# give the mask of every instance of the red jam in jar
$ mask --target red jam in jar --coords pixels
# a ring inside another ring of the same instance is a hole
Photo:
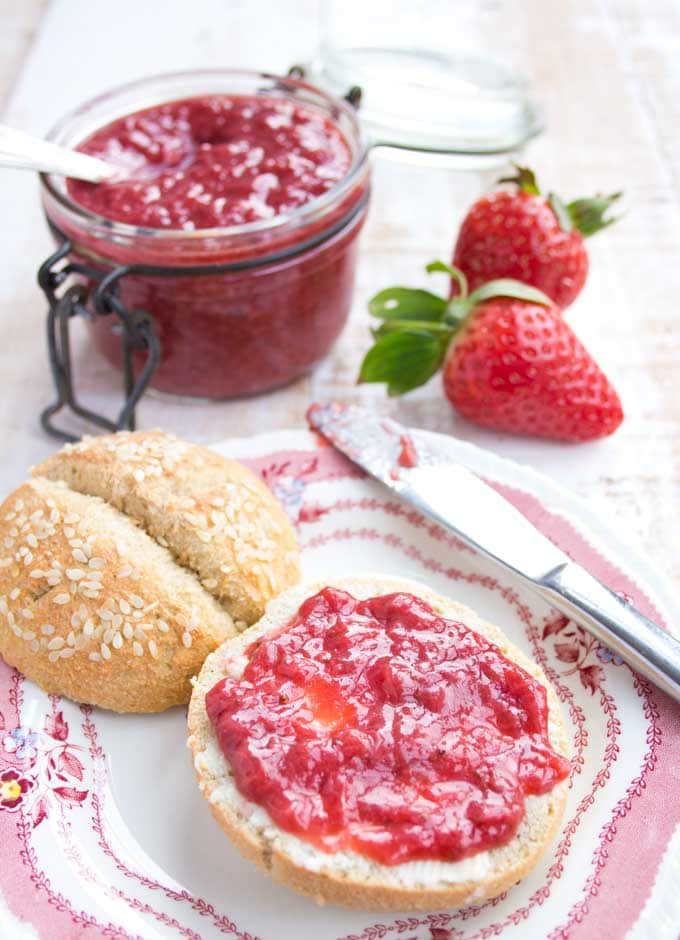
[[[151,384],[162,391],[199,397],[225,398],[256,393],[285,384],[310,370],[327,353],[344,326],[351,304],[359,232],[366,215],[369,183],[365,144],[353,109],[302,82],[251,73],[222,71],[162,76],[123,87],[73,113],[52,132],[51,139],[101,157],[121,168],[121,180],[97,184],[44,178],[43,200],[50,223],[73,244],[72,260],[107,273],[119,265],[135,266],[117,281],[118,296],[126,308],[149,311],[161,344],[161,362]],[[119,326],[113,317],[95,317],[91,325],[93,341],[111,362],[121,364]]]
[[[96,185],[70,179],[67,189],[73,200],[93,212],[119,222],[151,228],[170,228],[188,231],[232,226],[269,219],[292,210],[323,194],[346,175],[351,165],[351,151],[340,130],[319,111],[285,99],[246,96],[215,95],[174,101],[129,115],[101,128],[79,145],[78,149],[120,167],[123,180]]]
[[[358,600],[348,593],[329,587],[305,601],[283,632],[253,645],[242,677],[221,679],[205,697],[208,714],[240,793],[265,809],[279,827],[328,852],[351,850],[388,866],[423,859],[453,862],[509,842],[524,816],[526,796],[546,793],[569,774],[569,761],[550,746],[546,688],[488,641],[461,623],[440,617],[420,598],[401,593]]]

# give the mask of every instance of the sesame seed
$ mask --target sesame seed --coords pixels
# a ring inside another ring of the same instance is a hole
[[[72,581],[78,581],[84,577],[84,573],[81,569],[75,568],[68,568],[65,572],[68,579]]]
[[[35,639],[30,642],[30,648],[32,652],[38,652],[40,648],[40,644],[38,640]]]
[[[70,595],[63,593],[58,595],[53,598],[53,602],[58,605],[63,605],[69,603],[70,599]]]
[[[144,600],[136,594],[130,594],[129,597],[130,602],[135,608],[140,609],[144,607]]]
[[[22,635],[24,640],[29,641],[30,641],[34,640],[36,635],[34,631],[24,631]]]
[[[5,520],[7,521],[11,521],[15,518],[16,514],[15,512],[10,512],[5,516]]]
[[[120,598],[118,603],[120,609],[123,614],[129,615],[131,612],[131,608],[128,602],[124,598]]]
[[[16,600],[20,593],[20,590],[17,588],[15,588],[10,592],[9,597],[12,600]]]
[[[51,639],[47,645],[48,650],[57,650],[61,649],[64,645],[64,641],[62,637],[55,637]]]
[[[109,644],[112,640],[115,632],[111,627],[104,632],[103,639],[104,644]]]
[[[211,578],[212,579],[207,579],[202,582],[203,586],[208,590],[212,590],[217,587],[218,583],[217,579]]]
[[[29,574],[29,577],[35,579],[41,578],[44,576],[44,572],[40,569],[35,568],[37,569],[33,569]]]
[[[212,505],[215,507],[220,508],[224,506],[225,504],[225,499],[222,497],[215,497],[212,501]]]
[[[29,620],[33,619],[34,615],[32,611],[28,608],[23,608],[21,612],[24,619],[28,619]]]
[[[212,536],[210,532],[203,530],[199,530],[197,533],[199,539],[204,543],[208,543],[212,540]]]
[[[63,531],[66,538],[69,539],[73,539],[76,533],[75,534],[75,530],[71,527],[65,527]]]
[[[138,621],[142,619],[144,615],[144,612],[140,610],[133,610],[132,615],[133,619]]]
[[[117,575],[118,578],[124,578],[128,577],[132,574],[133,570],[132,565],[124,565],[119,571]]]
[[[110,659],[111,655],[111,652],[109,648],[106,643],[102,643],[100,647],[101,656],[106,660]]]
[[[99,556],[95,556],[90,558],[88,563],[90,568],[96,569],[100,569],[105,567],[106,563],[105,559]]]
[[[153,658],[157,658],[158,654],[158,648],[156,643],[153,639],[148,641],[148,648],[149,652]]]
[[[90,593],[94,592],[96,597],[97,592],[101,591],[102,587],[101,583],[98,581],[91,581],[90,580],[81,582],[81,589]]]
[[[75,654],[75,649],[71,648],[67,648],[60,651],[60,658],[67,658]]]
[[[50,519],[51,523],[56,524],[60,521],[60,515],[57,509],[53,508],[50,514]]]
[[[143,656],[143,648],[139,642],[135,641],[133,644],[133,651],[134,655],[139,657]]]
[[[41,626],[41,631],[43,635],[48,636],[52,635],[55,629],[53,625],[49,624],[45,624]]]
[[[132,639],[133,633],[133,627],[129,622],[125,622],[123,626],[123,634],[125,638],[129,640]]]
[[[22,632],[20,628],[17,626],[13,624],[11,624],[11,628],[15,636],[20,637],[22,636]]]
[[[99,593],[101,592],[96,592],[92,590],[87,589],[83,589],[82,594],[86,598],[95,600],[99,598]]]
[[[115,629],[119,629],[122,625],[123,621],[123,617],[119,614],[115,614],[112,619],[111,622],[114,628]]]
[[[120,649],[123,644],[123,638],[118,631],[113,637],[112,644],[115,649]]]
[[[64,523],[68,525],[71,524],[78,523],[80,520],[80,516],[76,513],[70,513],[64,516]]]
[[[71,552],[74,559],[82,563],[87,563],[88,560],[86,555],[81,548],[76,548]]]
[[[187,648],[191,647],[193,641],[191,634],[186,630],[182,635],[182,641],[183,645]]]
[[[71,594],[76,594],[78,590],[78,583],[75,581],[70,581],[69,584],[69,590]]]
[[[33,561],[34,557],[32,553],[30,552],[26,552],[24,556],[23,562],[25,566],[27,566]]]
[[[74,646],[75,644],[75,634],[72,630],[68,635],[66,641],[68,646]]]
[[[36,549],[39,547],[38,539],[36,537],[32,532],[27,537],[26,541],[31,548]]]
[[[228,574],[232,571],[231,567],[225,564],[221,564],[223,565],[220,565],[220,571],[223,573]]]
[[[91,570],[87,572],[87,576],[90,581],[101,581],[103,577],[103,572],[99,570]]]
[[[21,511],[24,507],[24,503],[23,499],[19,498],[15,503],[15,508],[17,511]]]
[[[88,657],[91,661],[95,662],[99,662],[101,659],[100,653],[96,652],[91,652]]]
[[[168,623],[164,620],[158,620],[157,625],[158,623],[158,628],[160,632],[165,633],[169,632],[169,627]]]
[[[101,619],[105,621],[109,621],[113,620],[113,612],[105,607],[101,607],[98,613]]]
[[[0,559],[0,568],[4,568],[9,567],[12,563],[12,559],[10,558],[2,558],[4,559]]]
[[[154,601],[146,606],[144,609],[144,613],[147,613],[156,609],[159,605],[159,601]]]
[[[48,654],[48,660],[51,662],[55,662],[59,659],[60,655],[61,654],[57,651],[53,651],[49,653]]]
[[[165,548],[167,548],[169,543],[168,543],[166,539],[161,536],[158,536],[157,539],[158,544]]]

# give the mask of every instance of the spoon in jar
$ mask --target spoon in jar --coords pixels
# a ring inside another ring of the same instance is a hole
[[[94,183],[120,179],[122,174],[120,169],[98,158],[48,142],[38,137],[21,132],[0,124],[0,166],[53,173]]]

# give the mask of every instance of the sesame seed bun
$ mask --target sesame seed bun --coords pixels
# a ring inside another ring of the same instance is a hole
[[[258,639],[280,631],[293,618],[304,600],[327,586],[343,589],[360,599],[401,591],[419,596],[440,615],[462,622],[498,646],[505,656],[523,668],[546,688],[549,711],[549,735],[552,748],[567,757],[570,751],[558,700],[541,669],[507,639],[499,629],[487,623],[470,609],[415,582],[391,577],[334,579],[293,588],[272,601],[263,620],[242,635],[227,641],[207,658],[195,683],[189,709],[189,744],[199,785],[217,821],[243,855],[278,881],[323,904],[327,902],[353,908],[410,911],[461,906],[499,895],[531,871],[540,859],[558,829],[565,807],[568,781],[560,782],[546,795],[526,797],[525,815],[515,836],[505,845],[480,852],[459,862],[422,861],[388,866],[353,852],[325,853],[310,843],[279,828],[264,809],[245,799],[236,787],[230,765],[222,753],[206,710],[205,695],[224,676],[239,677],[247,664],[246,648]]]
[[[121,433],[67,446],[33,471],[34,477],[22,485],[0,505],[0,655],[48,692],[121,712],[157,712],[189,700],[192,679],[210,652],[259,616],[268,598],[298,579],[298,555],[292,526],[272,494],[245,466],[162,433]]]

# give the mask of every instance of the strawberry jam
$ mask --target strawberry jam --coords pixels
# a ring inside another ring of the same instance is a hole
[[[120,222],[144,227],[192,230],[224,227],[269,219],[292,210],[321,195],[345,176],[352,162],[351,151],[340,130],[318,110],[282,98],[246,96],[214,95],[173,101],[122,117],[93,133],[77,148],[121,168],[123,179],[96,185],[70,179],[67,189],[74,200],[95,213]]]
[[[208,714],[240,793],[265,809],[279,827],[328,852],[351,850],[386,865],[425,859],[453,862],[510,841],[525,814],[525,796],[545,793],[569,774],[569,762],[550,746],[545,688],[488,641],[462,624],[439,616],[424,601],[403,592],[359,601],[342,590],[327,588],[305,601],[290,624],[279,634],[252,645],[242,678],[220,680],[205,698]]]

